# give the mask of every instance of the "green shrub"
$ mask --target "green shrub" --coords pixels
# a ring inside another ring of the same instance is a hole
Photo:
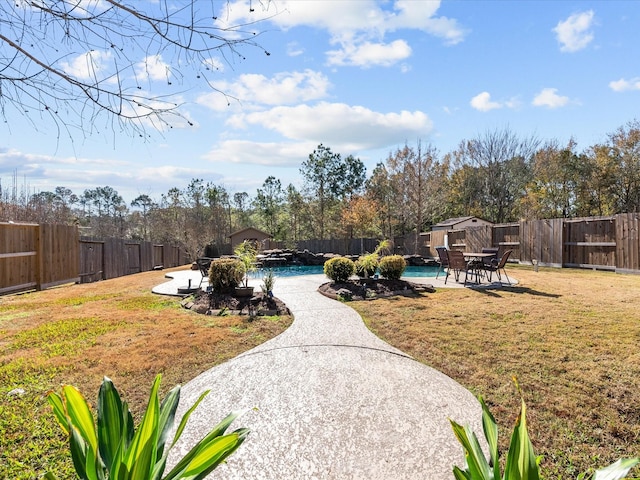
[[[174,387],[161,402],[159,398],[160,374],[153,383],[148,405],[139,426],[135,429],[132,415],[126,402],[122,400],[112,381],[105,377],[98,395],[96,422],[88,404],[78,390],[71,386],[64,386],[60,395],[54,392],[48,394],[48,400],[61,427],[69,439],[70,450],[76,472],[80,479],[176,480],[183,479],[203,479],[240,446],[248,434],[248,429],[238,429],[228,434],[224,433],[239,414],[231,414],[216,426],[185,455],[167,475],[163,476],[169,452],[181,435],[191,414],[208,392],[203,393],[193,406],[184,414],[172,440],[167,437],[173,426],[180,395],[180,386]],[[51,471],[44,476],[48,480],[55,480],[56,476]]]
[[[211,262],[209,273],[209,284],[214,292],[221,293],[232,292],[234,288],[240,285],[245,275],[246,271],[243,262],[237,259],[226,258],[228,259],[217,259]]]
[[[370,278],[374,276],[378,267],[378,255],[375,253],[371,254],[365,255],[359,257],[355,262],[355,272],[359,277],[364,278]]]
[[[336,283],[342,283],[347,281],[355,272],[355,263],[350,259],[343,257],[335,257],[324,263],[324,272],[326,276]]]
[[[406,267],[406,263],[403,257],[399,255],[384,256],[379,262],[380,274],[384,277],[391,280],[398,280],[402,275]]]

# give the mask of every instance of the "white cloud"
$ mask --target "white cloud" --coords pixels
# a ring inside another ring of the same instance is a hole
[[[374,66],[391,66],[398,62],[407,58],[411,55],[411,47],[403,40],[397,40],[389,44],[365,42],[358,44],[345,44],[341,50],[332,50],[327,52],[328,64],[342,66],[347,65],[358,66],[366,68]]]
[[[279,133],[289,139],[319,143],[326,143],[341,150],[364,150],[374,148],[381,148],[390,144],[402,143],[408,138],[418,138],[426,136],[432,131],[433,123],[425,113],[418,111],[412,112],[406,111],[387,113],[376,112],[362,106],[352,106],[341,103],[329,103],[323,102],[315,106],[301,105],[293,107],[276,107],[267,111],[240,115],[235,118],[235,125],[257,125]]]
[[[140,62],[137,65],[137,72],[139,76],[147,77],[155,81],[170,81],[171,73],[171,67],[169,63],[164,62],[161,55],[152,55],[146,57]]]
[[[594,36],[591,29],[594,22],[594,14],[593,9],[589,11],[573,14],[567,20],[559,22],[553,30],[556,34],[557,40],[561,45],[560,49],[564,52],[575,52],[584,48],[593,40]]]
[[[492,101],[489,92],[484,91],[486,92],[482,92],[471,99],[470,104],[474,109],[485,112],[490,110],[503,108],[503,104],[499,102]]]
[[[228,110],[229,103],[232,99],[236,99],[248,108],[257,105],[284,105],[320,99],[326,97],[331,84],[324,74],[311,70],[306,70],[302,72],[285,72],[279,73],[270,78],[259,74],[247,74],[239,76],[235,81],[227,82],[214,82],[213,86],[219,91],[205,94],[198,98],[197,102],[213,110]],[[218,92],[224,92],[228,97],[224,95]]]
[[[108,64],[112,58],[112,53],[108,51],[93,50],[86,53],[79,55],[68,62],[60,62],[64,72],[77,78],[82,80],[97,79],[101,79],[108,70]]]
[[[628,80],[622,78],[616,81],[611,81],[608,86],[613,90],[617,92],[631,91],[636,90],[640,90],[640,77],[636,77]]]
[[[287,44],[287,55],[291,57],[296,57],[301,55],[304,53],[304,49],[296,42],[291,42]]]
[[[229,5],[230,13],[224,17],[224,25],[240,24],[262,18],[285,30],[300,26],[326,30],[331,36],[330,43],[339,47],[328,52],[329,63],[335,65],[352,65],[362,67],[369,65],[389,66],[405,59],[412,52],[406,40],[400,39],[390,42],[384,40],[387,34],[404,30],[419,30],[443,40],[446,45],[454,45],[463,41],[468,32],[455,21],[457,20],[437,15],[441,1],[421,0],[397,0],[393,3],[373,0],[345,1],[332,2],[324,0],[283,0],[276,2],[277,13],[272,7],[261,12],[257,9],[249,15],[249,2],[239,1]],[[358,58],[356,54],[364,54],[365,58]]]
[[[225,68],[225,64],[219,58],[213,57],[203,61],[203,64],[206,69],[211,70],[218,72],[224,72]]]
[[[213,149],[202,157],[206,160],[219,163],[229,163],[259,165],[281,167],[294,167],[300,164],[301,160],[307,157],[317,145],[317,143],[311,142],[288,143],[268,142],[257,142],[242,140],[227,140],[219,143]]]
[[[562,107],[569,103],[569,97],[563,96],[557,94],[557,89],[553,88],[545,88],[535,96],[531,104],[538,107],[546,107],[552,109]]]

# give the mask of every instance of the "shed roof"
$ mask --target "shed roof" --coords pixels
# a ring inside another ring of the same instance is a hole
[[[243,233],[250,231],[256,232],[268,237],[271,238],[274,236],[270,234],[259,229],[252,227],[248,227],[231,233],[228,237],[230,238]]]

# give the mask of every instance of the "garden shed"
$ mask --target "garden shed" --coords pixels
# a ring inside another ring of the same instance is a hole
[[[229,235],[232,250],[235,250],[236,246],[247,240],[256,244],[259,250],[270,249],[269,240],[273,237],[268,233],[253,227],[248,227],[234,232]]]

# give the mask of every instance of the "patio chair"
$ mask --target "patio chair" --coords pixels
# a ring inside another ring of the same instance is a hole
[[[439,275],[445,268],[448,268],[448,263],[447,248],[444,246],[437,246],[436,249],[438,256],[437,263],[438,261],[438,270],[436,276],[437,279]]]
[[[502,286],[502,276],[500,272],[501,269],[510,285],[511,282],[506,272],[505,267],[507,261],[513,250],[506,250],[503,254],[499,261],[494,261],[493,263],[483,266],[483,268],[487,274],[489,282],[491,282],[493,272],[496,272],[499,281]]]
[[[465,275],[464,285],[466,286],[468,278],[469,272],[473,275],[474,271],[472,266],[465,260],[463,252],[458,250],[447,250],[448,263],[447,274],[445,278],[445,285],[451,271],[453,271],[454,275],[456,281],[459,281],[461,272],[464,271]]]
[[[210,266],[211,266],[212,258],[202,257],[195,260],[201,275],[201,279],[198,288],[200,288],[204,279],[208,278]]]

